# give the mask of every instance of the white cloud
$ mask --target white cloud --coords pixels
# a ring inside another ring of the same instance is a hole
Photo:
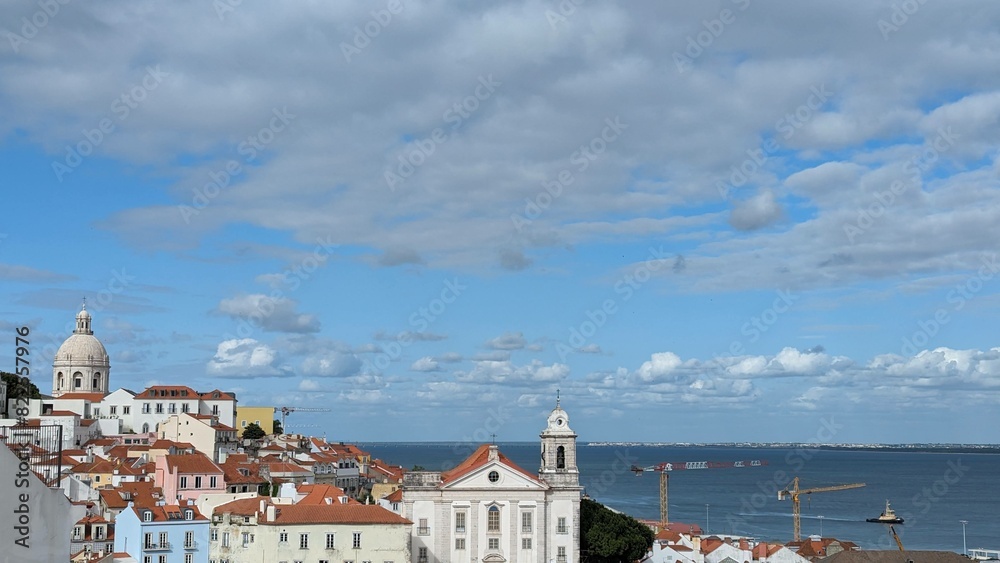
[[[302,333],[313,333],[320,331],[320,322],[314,315],[302,314],[295,311],[297,303],[289,298],[281,297],[276,298],[262,294],[245,294],[228,299],[222,299],[217,308],[217,312],[249,323],[252,327],[271,332]]]
[[[411,371],[426,372],[431,372],[440,371],[440,365],[438,361],[431,357],[427,356],[419,359],[413,362],[410,367]]]
[[[526,340],[521,332],[508,332],[487,342],[486,346],[494,350],[522,350],[527,344]]]
[[[232,377],[289,376],[294,375],[287,367],[279,366],[279,358],[277,352],[267,345],[250,338],[225,340],[219,344],[215,355],[208,363],[206,369],[208,374],[223,377]]]

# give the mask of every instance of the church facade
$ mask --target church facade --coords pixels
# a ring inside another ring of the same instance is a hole
[[[541,461],[538,473],[534,474],[520,467],[504,455],[495,444],[484,444],[455,468],[444,472],[418,471],[405,474],[400,509],[403,516],[413,522],[411,537],[411,560],[415,563],[503,563],[507,562],[558,563],[579,563],[581,490],[576,462],[576,435],[570,428],[568,415],[557,402],[540,437]]]

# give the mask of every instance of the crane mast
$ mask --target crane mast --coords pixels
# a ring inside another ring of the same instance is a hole
[[[859,488],[866,486],[866,483],[857,483],[805,489],[799,489],[799,477],[794,477],[791,488],[786,487],[784,490],[778,491],[778,500],[784,500],[791,497],[793,508],[793,537],[794,541],[799,541],[801,534],[800,505],[800,495],[845,490]]]

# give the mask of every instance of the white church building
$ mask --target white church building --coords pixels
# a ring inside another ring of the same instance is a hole
[[[507,562],[558,563],[579,563],[581,489],[576,461],[576,435],[569,426],[569,416],[557,402],[541,435],[541,464],[537,475],[520,467],[500,452],[495,444],[483,444],[469,457],[453,469],[444,472],[420,471],[405,473],[400,514],[413,522],[410,550],[412,563],[503,563]]]

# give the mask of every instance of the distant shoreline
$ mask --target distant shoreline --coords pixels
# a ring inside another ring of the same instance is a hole
[[[797,449],[801,448],[813,450],[848,451],[906,452],[921,453],[976,453],[987,454],[1000,453],[1000,444],[825,444],[803,443],[706,443],[702,444],[684,443],[624,442],[587,442],[582,444],[586,446],[609,447],[662,447],[699,449],[704,448],[778,449]]]
[[[676,443],[654,442],[604,441],[585,442],[581,441],[579,445],[587,447],[655,447],[686,449],[721,448],[730,448],[772,450],[806,449],[813,450],[890,452],[994,454],[1000,453],[1000,444],[825,444],[781,442],[750,443],[746,442],[736,443]],[[367,446],[403,446],[426,445],[469,447],[471,442],[455,441],[395,442],[361,441],[356,444]],[[537,445],[537,442],[517,441],[497,441],[498,445]]]

